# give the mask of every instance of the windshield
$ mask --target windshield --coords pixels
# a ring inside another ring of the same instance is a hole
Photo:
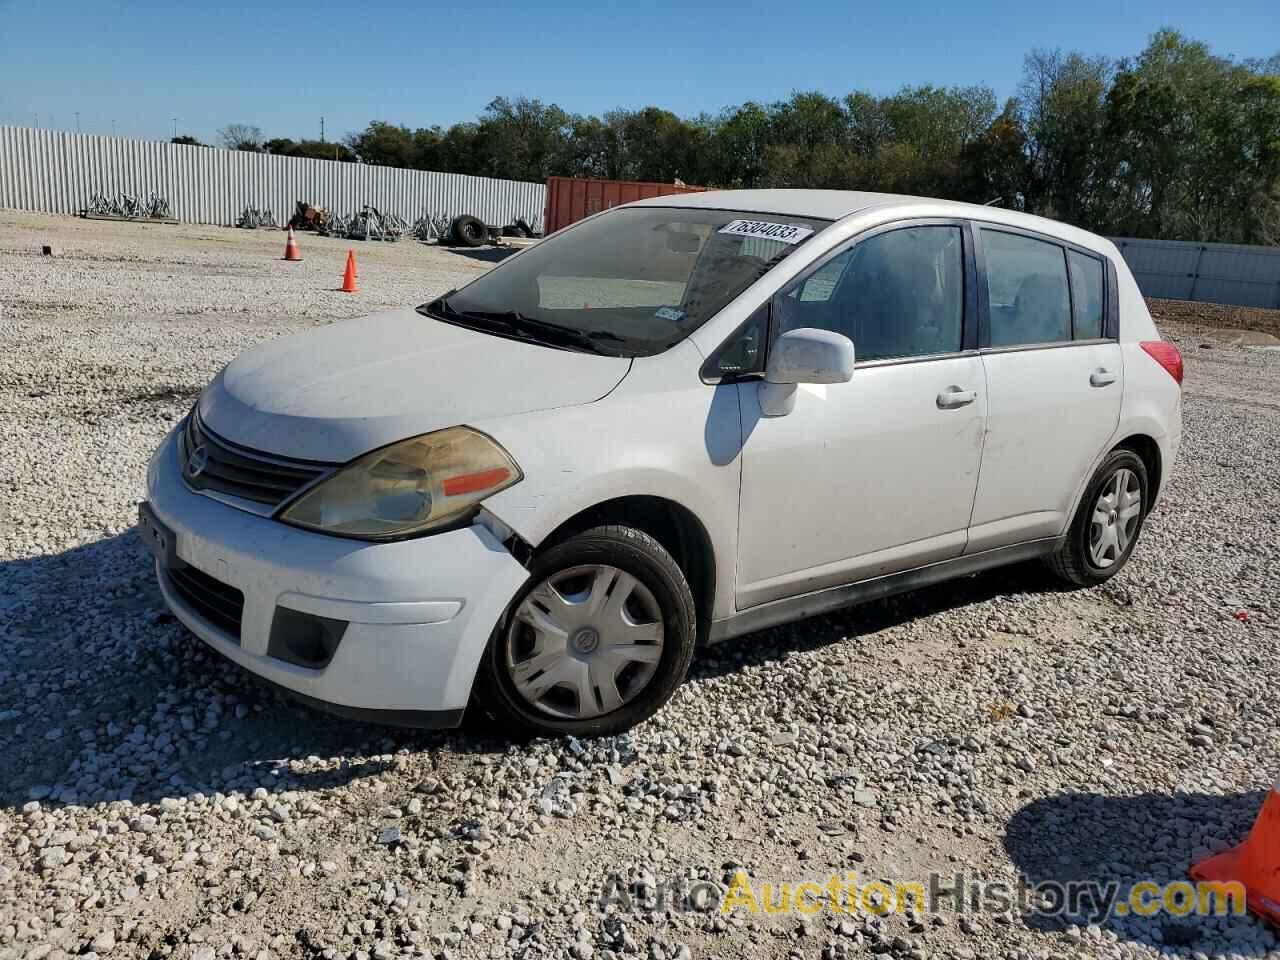
[[[619,209],[551,236],[463,288],[417,309],[430,316],[502,335],[541,342],[556,347],[621,356],[645,356],[660,353],[682,340],[817,232],[830,224],[828,220],[704,209],[643,207]]]

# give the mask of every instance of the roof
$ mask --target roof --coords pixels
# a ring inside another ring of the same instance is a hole
[[[906,216],[951,216],[1005,224],[1051,235],[1104,252],[1114,252],[1114,246],[1104,238],[1061,222],[998,207],[906,195],[853,191],[790,189],[758,189],[754,190],[713,190],[664,196],[641,200],[626,206],[690,207],[838,220],[873,209],[885,213],[898,209]]]

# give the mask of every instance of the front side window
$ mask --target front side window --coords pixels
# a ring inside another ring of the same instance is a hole
[[[641,207],[620,209],[548,237],[508,263],[499,266],[463,288],[418,309],[426,315],[504,336],[570,349],[622,356],[645,356],[660,353],[686,337],[831,222],[827,220],[707,209]]]
[[[862,240],[782,290],[774,300],[775,328],[778,332],[809,326],[845,334],[853,341],[858,361],[911,357],[960,351],[964,308],[964,257],[962,229],[956,226],[918,226],[892,230]]]
[[[1103,337],[1104,299],[1105,275],[1103,261],[1071,249],[1068,255],[1070,262],[1075,339],[1096,339]]]
[[[990,345],[994,347],[1069,341],[1071,337],[1071,310],[1064,249],[1056,244],[1018,235],[983,228],[982,237],[989,299]]]

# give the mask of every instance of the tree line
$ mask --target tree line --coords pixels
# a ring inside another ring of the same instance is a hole
[[[377,120],[339,144],[264,138],[256,128],[233,124],[219,132],[225,146],[291,155],[530,181],[553,175],[685,183],[727,188],[808,187],[910,193],[1005,206],[1052,217],[1107,235],[1280,244],[1280,53],[1265,61],[1235,62],[1172,30],[1162,30],[1138,56],[1117,60],[1051,50],[1028,54],[1018,92],[1001,105],[989,87],[908,86],[887,97],[856,91],[842,98],[806,91],[772,104],[749,103],[686,119],[659,107],[611,111],[601,116],[578,115],[535,99],[498,97],[472,122],[413,129]]]

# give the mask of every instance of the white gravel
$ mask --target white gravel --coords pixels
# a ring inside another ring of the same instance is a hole
[[[1243,837],[1280,766],[1276,599],[1280,490],[1280,353],[1188,339],[1184,458],[1128,569],[1103,589],[1062,593],[1035,567],[1009,569],[751,637],[700,656],[691,679],[655,721],[616,741],[510,744],[475,720],[454,734],[419,734],[337,720],[290,703],[206,650],[165,612],[132,526],[148,454],[220,366],[249,344],[317,323],[423,300],[489,267],[485,258],[412,244],[358,244],[361,294],[336,293],[348,244],[302,235],[303,264],[282,263],[283,234],[90,222],[0,213],[0,959],[311,957],[387,960],[404,957],[846,957],[873,953],[909,957],[1280,957],[1274,934],[1251,918],[1041,918],[1010,912],[894,916],[756,916],[598,909],[602,885],[615,873],[631,884],[726,883],[740,866],[757,880],[793,882],[856,870],[860,879],[926,880],[929,870],[992,881],[1181,879],[1191,861]]]

